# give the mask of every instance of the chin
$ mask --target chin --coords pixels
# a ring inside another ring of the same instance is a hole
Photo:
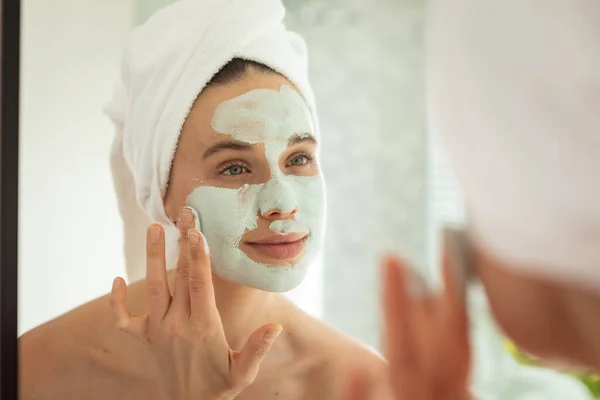
[[[231,279],[230,277],[219,274],[222,278],[238,284],[244,286],[267,292],[278,293],[284,293],[292,290],[298,287],[304,281],[304,276],[297,275],[295,276],[287,276],[279,278],[266,280],[264,279],[257,279],[253,276],[236,277],[235,279]]]
[[[304,262],[304,259],[294,265],[290,265],[289,263],[273,265],[269,265],[255,262],[247,258],[244,262],[230,263],[224,264],[232,267],[224,267],[218,263],[213,263],[213,271],[220,277],[226,280],[245,286],[268,292],[281,293],[289,291],[299,286],[305,278],[311,263]]]
[[[248,286],[264,291],[276,293],[282,293],[290,291],[299,286],[304,280],[308,271],[308,266],[284,264],[285,265],[274,265],[262,266],[268,270],[265,274],[256,274],[252,273],[247,278]]]
[[[271,285],[267,288],[257,288],[257,289],[268,292],[275,293],[285,293],[290,291],[298,287],[302,282],[302,280],[295,282],[287,282],[275,283]]]

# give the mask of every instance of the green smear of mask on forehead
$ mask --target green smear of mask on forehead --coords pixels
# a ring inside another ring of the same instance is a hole
[[[249,91],[239,96],[221,103],[215,111],[212,121],[212,127],[216,132],[231,135],[234,139],[252,144],[272,140],[287,140],[293,135],[313,134],[313,128],[309,110],[300,94],[290,87],[285,85],[278,90],[272,89],[257,89]]]

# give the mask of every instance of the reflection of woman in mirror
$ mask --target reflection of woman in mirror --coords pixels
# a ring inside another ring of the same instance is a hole
[[[236,397],[240,399],[335,399],[348,370],[358,367],[370,376],[382,376],[383,361],[376,355],[303,312],[279,294],[298,286],[321,248],[324,224],[324,184],[318,161],[318,129],[314,100],[307,78],[306,50],[302,39],[283,28],[283,6],[276,0],[213,1],[180,1],[158,13],[132,35],[124,56],[121,86],[108,110],[118,129],[112,161],[121,214],[125,221],[127,270],[133,278],[143,270],[147,277],[126,287],[121,278],[116,279],[112,295],[97,299],[29,332],[21,338],[21,398],[100,399],[117,398],[222,399]]]

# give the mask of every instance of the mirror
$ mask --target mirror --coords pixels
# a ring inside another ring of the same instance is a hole
[[[296,36],[288,40],[277,23],[280,14],[239,2],[228,14],[211,1],[126,0],[28,1],[23,2],[21,97],[19,231],[19,322],[22,398],[159,398],[164,388],[159,372],[166,364],[153,363],[132,322],[122,331],[107,296],[116,276],[127,280],[127,309],[143,315],[148,309],[145,254],[146,228],[153,221],[162,222],[166,230],[155,234],[170,250],[180,237],[175,225],[182,205],[193,207],[210,248],[215,293],[205,305],[224,340],[210,344],[215,353],[226,344],[241,354],[232,365],[246,365],[244,349],[257,349],[252,334],[270,323],[281,324],[283,331],[265,358],[253,384],[240,394],[240,399],[287,398],[336,399],[344,377],[356,365],[373,372],[381,368],[379,263],[383,254],[390,251],[404,255],[434,286],[439,284],[439,231],[445,223],[464,224],[463,201],[437,136],[428,130],[425,111],[424,30],[427,2],[284,0],[286,28],[302,36],[309,54],[307,71],[303,71],[303,45]],[[507,350],[490,317],[483,296],[474,293],[473,314],[478,324],[475,363],[479,367],[474,386],[476,394],[496,393],[506,381],[485,375],[485,371],[501,367],[504,379],[521,367]],[[550,379],[576,391],[582,387],[577,381],[549,370],[525,370],[521,384],[528,390]],[[228,36],[244,43],[235,51],[224,55]],[[177,141],[172,131],[182,132],[174,161],[168,154]],[[256,64],[240,62],[223,73],[232,58],[250,59]],[[168,273],[172,290],[177,287],[177,275]],[[114,85],[125,79],[126,97]],[[139,25],[144,24],[132,43],[129,37]],[[318,232],[322,223],[325,228],[321,247]],[[324,176],[326,197],[318,184]],[[206,87],[198,96],[193,84]],[[266,48],[277,49],[281,54],[264,53]],[[318,207],[322,198],[327,218]],[[195,315],[188,305],[184,315]],[[311,97],[314,92],[318,118]]]
[[[327,182],[327,237],[322,259],[293,298],[311,314],[330,320],[331,324],[377,347],[378,338],[377,261],[381,249],[399,249],[420,265],[427,265],[430,258],[427,191],[428,183],[428,145],[424,134],[421,30],[425,5],[413,17],[404,16],[402,4],[373,10],[373,19],[357,6],[328,6],[318,3],[288,1],[286,24],[305,38],[311,58],[310,68],[311,82],[318,103],[321,129],[322,168]],[[119,72],[120,58],[130,31],[169,1],[134,1],[115,4],[90,1],[67,6],[50,5],[32,0],[24,3],[22,126],[21,264],[20,334],[108,291],[114,276],[124,274],[122,226],[108,162],[115,129],[101,110],[111,98]],[[396,28],[396,22],[390,20],[386,33],[372,31],[380,17],[391,13],[406,22],[406,31],[414,30],[412,40],[401,39],[406,32]],[[353,50],[334,45],[344,35],[356,43]],[[394,181],[406,182],[391,198],[387,195]],[[54,231],[46,241],[39,236],[40,225]],[[354,315],[340,310],[361,310],[362,321],[353,323]],[[355,296],[353,287],[361,287],[361,296]],[[47,263],[54,268],[39,267]]]

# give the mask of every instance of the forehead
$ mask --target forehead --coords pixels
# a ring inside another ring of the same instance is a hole
[[[273,123],[277,121],[284,127],[291,126],[297,129],[312,131],[312,119],[305,101],[291,82],[279,75],[270,73],[268,74],[250,71],[243,78],[228,83],[211,86],[205,89],[196,100],[183,126],[180,142],[212,142],[222,138],[223,133],[218,132],[233,128],[222,125],[227,124],[233,124],[237,118],[237,125],[254,126],[253,130],[261,130],[260,122],[267,120]],[[220,115],[219,122],[213,123],[216,114]]]
[[[283,84],[279,89],[254,89],[232,99],[222,102],[215,110],[211,125],[215,132],[232,135],[236,139],[252,143],[277,138],[287,139],[293,135],[312,134],[313,130],[309,111],[303,99],[295,89]]]

